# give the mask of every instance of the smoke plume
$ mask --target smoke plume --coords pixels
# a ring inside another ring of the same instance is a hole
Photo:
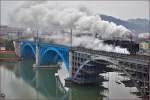
[[[129,38],[131,34],[130,30],[121,25],[117,26],[115,23],[102,20],[99,15],[95,15],[90,12],[86,7],[80,7],[82,6],[72,8],[66,7],[51,6],[49,2],[47,1],[33,1],[31,2],[26,2],[21,6],[15,10],[11,16],[10,15],[11,19],[10,23],[16,25],[22,26],[27,28],[31,28],[36,30],[40,30],[41,32],[50,34],[55,31],[60,31],[69,32],[72,28],[74,37],[73,40],[73,45],[76,46],[81,46],[81,45],[86,47],[91,48],[99,49],[103,48],[104,50],[117,52],[120,51],[126,52],[127,51],[118,47],[114,47],[106,45],[105,45],[99,40],[95,38],[94,38],[97,34],[100,38],[105,39],[111,39],[115,37],[126,39],[130,39]],[[89,37],[85,35],[90,34]],[[79,35],[83,35],[79,37],[76,36]],[[94,45],[92,44],[95,43]]]

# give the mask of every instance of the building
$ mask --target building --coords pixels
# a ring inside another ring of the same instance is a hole
[[[19,35],[17,34],[22,34],[25,30],[25,29],[18,27],[12,27],[5,25],[0,25],[0,36],[4,38],[14,39],[15,38]]]
[[[12,27],[5,25],[0,25],[0,36],[1,34],[14,33],[23,32],[24,30],[24,28],[16,27]]]
[[[0,50],[6,50],[7,48],[7,43],[6,41],[7,39],[12,40],[17,39],[20,34],[24,33],[25,29],[17,27],[12,27],[4,25],[0,25]]]
[[[149,55],[150,53],[150,34],[145,34],[147,35],[139,38],[139,42],[140,54]]]

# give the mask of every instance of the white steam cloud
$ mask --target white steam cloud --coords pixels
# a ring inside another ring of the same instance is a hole
[[[48,1],[40,1],[36,2],[32,1],[34,2],[25,2],[22,6],[15,10],[11,16],[10,15],[11,19],[10,23],[13,24],[30,28],[37,30],[37,29],[41,31],[42,32],[48,33],[51,35],[50,33],[56,31],[60,31],[69,32],[72,28],[74,36],[73,41],[73,45],[76,46],[80,46],[82,45],[89,48],[100,49],[104,48],[103,49],[107,51],[111,51],[118,52],[122,51],[128,53],[126,49],[122,49],[118,47],[114,47],[106,45],[105,45],[99,40],[95,38],[92,38],[96,35],[100,35],[98,37],[111,39],[115,37],[126,39],[128,39],[132,35],[130,31],[126,28],[122,26],[118,26],[114,23],[101,20],[100,16],[96,15],[94,15],[85,7],[76,7],[72,8],[51,6]],[[86,36],[88,32],[88,35],[90,32],[90,36]],[[75,37],[78,35],[83,35],[79,37]]]
[[[115,52],[120,53],[129,54],[129,51],[128,50],[124,48],[120,48],[119,46],[107,45],[103,43],[103,41],[96,38],[97,39],[87,36],[82,36],[82,38],[80,37],[74,37],[73,40],[73,46],[77,47],[78,46],[79,46],[92,49],[97,50],[99,50],[111,52]]]

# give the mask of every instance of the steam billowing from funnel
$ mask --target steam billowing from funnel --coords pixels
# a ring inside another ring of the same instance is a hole
[[[48,1],[43,1],[33,2],[33,1],[30,3],[28,2],[23,5],[24,6],[17,9],[13,15],[13,20],[10,20],[15,22],[12,22],[22,26],[39,29],[40,30],[49,32],[50,30],[54,31],[55,30],[63,30],[68,31],[71,29],[73,29],[75,34],[85,33],[98,34],[103,38],[107,38],[118,37],[127,39],[131,33],[129,30],[122,26],[117,26],[115,23],[101,20],[101,19],[98,15],[94,15],[90,13],[88,9],[84,7],[69,8],[61,7],[51,7],[51,5],[49,5]]]
[[[39,30],[45,33],[49,33],[51,35],[50,33],[55,31],[59,31],[70,32],[71,28],[73,31],[73,36],[75,36],[73,40],[74,46],[79,46],[83,44],[81,43],[76,43],[78,44],[74,43],[79,40],[82,42],[84,41],[86,35],[90,33],[90,36],[87,38],[91,38],[91,36],[99,35],[99,37],[104,38],[108,38],[108,39],[112,38],[117,37],[125,39],[129,39],[131,33],[129,30],[122,26],[117,26],[115,23],[102,20],[101,19],[98,15],[94,15],[85,7],[76,7],[72,8],[62,7],[52,7],[49,3],[48,1],[43,1],[45,2],[39,1],[37,2],[25,3],[24,5],[19,8],[11,15],[11,19],[10,23],[13,24],[20,25],[25,27],[30,28],[37,30]],[[89,42],[90,43],[96,43],[95,47],[93,47],[97,49],[101,48],[101,45],[104,49],[106,46],[107,45],[102,44],[102,42],[97,39],[95,39],[94,42]],[[84,43],[88,43],[87,44],[83,45],[89,47],[88,40]],[[82,35],[81,37],[77,37],[78,34]],[[111,49],[109,49],[115,51],[116,52],[111,46]],[[93,48],[92,44],[91,47],[92,48]]]
[[[78,47],[78,46],[87,48],[97,50],[99,50],[111,52],[115,52],[120,53],[129,54],[129,51],[128,50],[124,48],[120,48],[119,46],[108,45],[104,44],[102,40],[97,39],[87,36],[83,36],[81,37],[74,37],[73,40],[73,46]]]

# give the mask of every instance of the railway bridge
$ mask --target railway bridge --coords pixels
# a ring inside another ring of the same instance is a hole
[[[104,77],[103,77],[98,74],[103,73],[110,71],[113,68],[108,67],[108,65],[114,65],[129,77],[133,80],[135,86],[140,90],[143,95],[148,95],[148,77],[148,60],[148,56],[140,55],[135,55],[123,54],[111,52],[102,51],[89,49],[81,47],[70,47],[56,44],[40,43],[36,44],[35,42],[25,41],[21,41],[19,44],[19,55],[24,59],[29,58],[38,59],[38,64],[41,65],[55,64],[59,62],[64,62],[64,63],[66,70],[70,71],[70,73],[71,81],[80,84],[87,84],[96,83],[100,81],[105,81]],[[36,51],[36,46],[38,49],[38,51]],[[37,56],[38,53],[38,58]]]
[[[109,66],[107,65],[114,65],[118,67],[116,68],[120,70],[131,79],[133,83],[144,96],[148,95],[149,78],[148,69],[148,61],[149,57],[147,56],[141,55],[137,55],[123,54],[111,52],[101,51],[84,48],[80,47],[75,47],[77,48],[72,48],[72,81],[73,81],[80,84],[88,83],[92,83],[97,82],[102,80],[103,82],[104,78],[99,76],[100,73],[104,73],[110,71],[108,70]]]

